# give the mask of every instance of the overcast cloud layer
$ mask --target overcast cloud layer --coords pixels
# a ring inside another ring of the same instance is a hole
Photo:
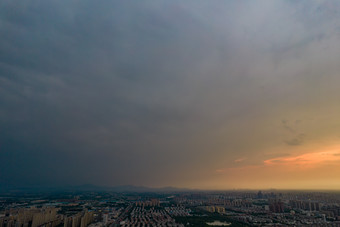
[[[294,169],[287,173],[272,164],[286,164],[285,156],[300,159],[301,155],[323,151],[324,147],[336,147],[340,138],[340,2],[315,0],[289,1],[193,1],[170,0],[147,1],[40,0],[34,1],[2,0],[0,7],[0,185],[60,185],[89,183],[103,185],[120,185],[129,184],[159,187],[169,185],[183,187],[206,188],[269,187],[286,187],[303,179],[314,181],[324,179],[327,171],[340,172],[339,166],[329,170],[320,165],[300,175]],[[265,173],[269,165],[273,175]],[[332,157],[339,153],[326,153]],[[278,175],[282,182],[274,181]]]

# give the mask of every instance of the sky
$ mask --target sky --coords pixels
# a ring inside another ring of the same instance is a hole
[[[213,0],[146,0],[142,1],[94,0],[1,0],[0,8],[0,186],[54,186],[92,184],[105,186],[132,185],[159,187],[169,186],[200,189],[262,189],[271,188],[294,189],[340,189],[340,2],[336,0],[287,0],[267,1],[233,0],[229,1]]]

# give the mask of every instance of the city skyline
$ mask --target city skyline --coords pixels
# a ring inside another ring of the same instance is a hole
[[[84,185],[89,184],[106,186],[133,185],[158,188],[171,186],[181,188],[218,190],[231,189],[305,189],[340,190],[340,75],[340,2],[317,0],[287,1],[179,1],[93,1],[87,0],[33,1],[3,0],[0,6],[0,187]]]

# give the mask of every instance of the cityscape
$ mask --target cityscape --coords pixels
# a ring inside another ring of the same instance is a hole
[[[0,0],[0,227],[160,227],[285,226],[340,227],[340,0]]]
[[[164,227],[207,226],[321,226],[340,226],[340,193],[332,191],[281,191],[277,190],[255,191],[250,190],[216,191],[177,191],[141,192],[79,191],[72,191],[64,192],[60,191],[46,192],[13,192],[0,194],[0,227],[113,227],[117,226],[134,227],[160,226]]]

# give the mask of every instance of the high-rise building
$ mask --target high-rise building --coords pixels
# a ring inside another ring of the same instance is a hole
[[[64,220],[64,227],[72,227],[72,217],[65,217]]]
[[[270,200],[270,203],[269,208],[271,212],[276,213],[283,213],[284,211],[284,203],[279,199],[274,199]]]

